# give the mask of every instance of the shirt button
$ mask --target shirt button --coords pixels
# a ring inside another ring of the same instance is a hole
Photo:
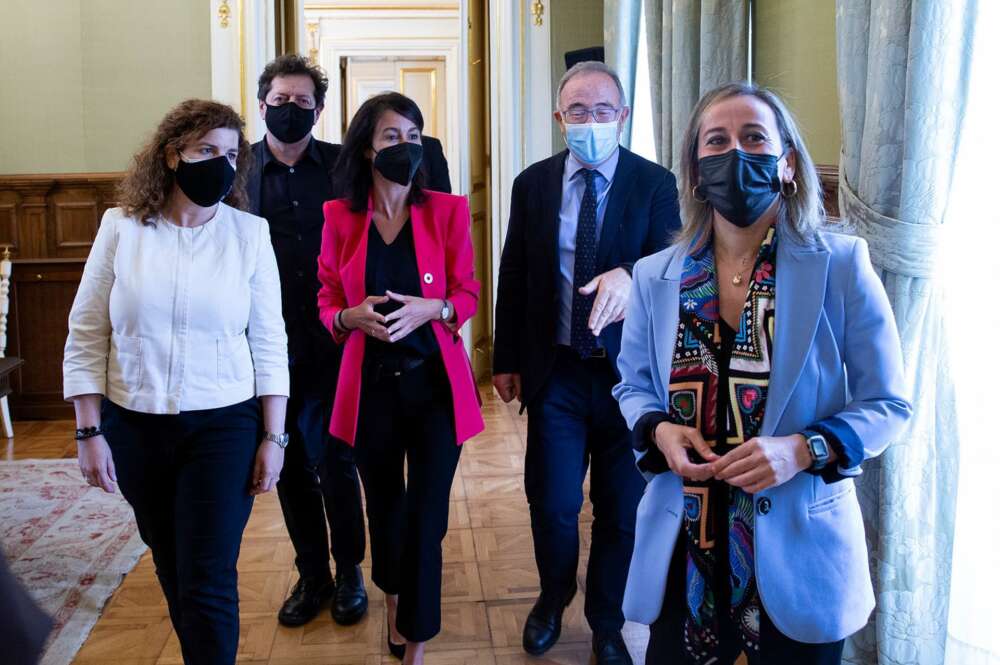
[[[304,276],[304,271],[300,270],[299,269],[296,273],[299,278],[300,276],[300,278]]]
[[[296,237],[298,241],[302,241],[303,238],[301,234],[297,234]]]
[[[771,501],[768,497],[763,497],[757,500],[757,509],[759,514],[764,515],[768,514],[771,508]]]
[[[294,167],[290,167],[289,169],[289,173],[292,174],[296,173],[295,172],[295,168]]]
[[[299,203],[297,200],[293,200],[292,202],[293,206],[297,206],[296,207],[300,204]]]

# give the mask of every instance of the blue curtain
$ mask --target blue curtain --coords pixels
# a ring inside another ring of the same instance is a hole
[[[606,63],[618,73],[625,91],[626,99],[622,101],[631,108],[633,106],[636,72],[636,62],[639,34],[641,7],[640,0],[604,0],[604,43]],[[631,146],[631,133],[632,121],[631,116],[626,122],[620,142],[626,147]]]
[[[946,343],[937,252],[940,245],[966,100],[976,0],[837,0],[838,71],[843,137],[840,171],[841,212],[870,245],[872,261],[880,273],[897,318],[915,414],[906,431],[879,459],[868,462],[857,484],[865,522],[877,603],[872,622],[849,641],[844,662],[886,665],[939,665],[945,661],[959,447],[954,393]]]
[[[678,173],[683,134],[694,106],[704,93],[720,85],[748,78],[749,46],[749,0],[644,0],[645,19],[653,120],[653,131],[659,163]],[[638,0],[629,3],[625,0],[619,4],[639,5]]]

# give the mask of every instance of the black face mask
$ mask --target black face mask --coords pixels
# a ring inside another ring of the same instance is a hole
[[[422,158],[422,145],[418,143],[403,142],[386,148],[376,153],[373,164],[374,168],[386,178],[391,181],[401,185],[406,186],[410,184],[420,165]]]
[[[315,122],[315,109],[304,109],[293,102],[288,102],[279,106],[268,105],[265,114],[265,122],[269,132],[282,143],[295,143],[303,139],[310,133]]]
[[[220,156],[215,158],[194,162],[187,162],[181,159],[178,163],[175,173],[177,184],[186,196],[196,205],[207,208],[213,206],[226,197],[229,193],[235,180],[236,172],[226,156]]]
[[[737,149],[722,154],[703,157],[698,161],[699,183],[695,190],[695,196],[706,201],[728,221],[739,227],[748,227],[758,220],[774,201],[782,188],[777,168],[778,156],[746,153]]]

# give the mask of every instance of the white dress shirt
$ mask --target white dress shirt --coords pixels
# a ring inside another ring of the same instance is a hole
[[[261,395],[289,395],[286,329],[282,318],[279,276],[266,220],[220,203],[214,218],[199,227],[181,227],[165,220],[144,224],[115,207],[105,213],[90,254],[69,317],[69,331],[63,360],[64,396],[67,400],[82,394],[101,394],[124,408],[145,413],[168,414],[227,406]]]

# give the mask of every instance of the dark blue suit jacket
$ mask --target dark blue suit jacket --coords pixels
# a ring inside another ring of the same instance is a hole
[[[500,263],[495,320],[493,373],[521,373],[523,402],[527,405],[544,384],[553,366],[559,303],[558,237],[563,175],[567,155],[565,151],[530,166],[516,178],[512,189],[509,225]],[[676,179],[670,171],[633,153],[622,147],[610,192],[598,246],[598,274],[621,266],[629,271],[637,260],[667,247],[673,234],[680,226]],[[600,336],[601,345],[607,350],[610,362],[615,365],[621,342],[622,323],[606,326]]]

